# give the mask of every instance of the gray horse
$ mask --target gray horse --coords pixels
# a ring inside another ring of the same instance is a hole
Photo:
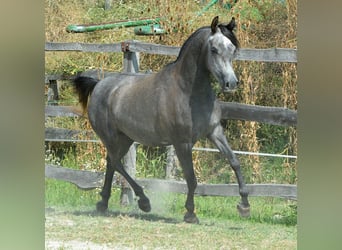
[[[238,80],[232,67],[232,60],[238,48],[239,44],[233,30],[235,26],[234,17],[227,25],[218,23],[218,17],[214,17],[210,26],[200,28],[192,34],[182,46],[178,58],[157,73],[143,76],[125,75],[105,77],[103,81],[80,75],[74,79],[74,85],[84,109],[88,107],[88,116],[92,127],[104,144],[107,150],[107,162],[104,186],[101,192],[102,200],[97,203],[97,211],[105,211],[108,207],[108,201],[110,197],[113,174],[115,170],[125,177],[139,198],[138,203],[140,209],[146,212],[151,210],[150,203],[143,190],[128,174],[124,169],[121,160],[134,141],[150,146],[160,146],[173,145],[183,170],[188,188],[188,192],[185,207],[187,211],[183,220],[190,223],[198,223],[198,219],[194,211],[194,192],[197,185],[197,181],[194,172],[192,158],[192,146],[201,138],[209,138],[229,161],[237,177],[241,201],[237,206],[241,216],[248,217],[250,213],[250,206],[248,200],[248,192],[241,173],[239,162],[229,145],[220,124],[221,111],[211,86],[210,76],[213,75],[220,84],[223,91],[233,91],[237,86]]]

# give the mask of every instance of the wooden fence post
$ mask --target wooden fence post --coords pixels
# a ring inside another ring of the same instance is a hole
[[[130,148],[126,155],[123,157],[124,167],[128,174],[133,178],[135,178],[136,168],[136,150],[137,144],[133,143]],[[134,194],[128,182],[122,177],[120,178],[121,190],[120,199],[120,203],[122,206],[126,206],[132,204],[133,204],[134,198]]]
[[[121,46],[123,54],[124,59],[123,60],[123,72],[128,73],[139,73],[139,54],[136,52],[129,52],[129,41],[121,43]],[[128,174],[135,180],[136,166],[136,148],[137,146],[134,142],[125,156],[124,155],[123,161],[124,167]],[[132,189],[126,180],[121,176],[121,186],[120,205],[128,205],[133,203],[134,198],[134,194]]]
[[[124,42],[120,45],[122,45],[122,49],[124,53],[123,68],[123,72],[130,73],[138,73],[139,71],[139,53],[137,52],[130,52],[129,49],[129,42]]]
[[[175,175],[177,165],[176,163],[177,157],[173,145],[169,145],[171,146],[167,146],[167,151],[166,168],[166,179],[173,179]]]
[[[48,95],[47,99],[48,101],[48,105],[57,105],[57,102],[59,98],[58,91],[58,89],[57,80],[49,80],[48,91]]]

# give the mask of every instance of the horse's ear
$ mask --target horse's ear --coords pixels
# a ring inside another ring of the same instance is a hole
[[[227,27],[228,30],[233,31],[233,30],[236,26],[235,19],[233,16],[231,20],[228,24]]]
[[[218,24],[218,20],[220,18],[217,16],[215,17],[214,17],[212,21],[211,26],[212,33],[216,33]]]

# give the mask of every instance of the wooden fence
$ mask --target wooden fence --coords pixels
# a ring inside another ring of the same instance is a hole
[[[106,44],[62,43],[53,43],[47,42],[45,45],[45,51],[69,51],[92,52],[110,52],[123,53],[123,72],[119,73],[115,72],[104,72],[98,71],[97,75],[103,77],[115,74],[131,74],[142,75],[139,71],[139,53],[144,53],[177,56],[181,47],[160,45],[140,42],[131,40],[120,43]],[[235,119],[262,122],[274,125],[289,126],[296,126],[297,122],[297,111],[276,107],[268,107],[236,103],[220,102],[222,113],[222,119]],[[63,167],[50,165],[45,165],[45,177],[52,178],[68,181],[83,189],[90,189],[102,186],[102,182],[104,178],[104,173],[98,172],[74,170]],[[286,62],[297,63],[297,51],[294,49],[271,48],[273,49],[240,49],[235,60],[257,61],[264,62]],[[45,128],[45,141],[99,142],[96,136],[92,131],[78,131],[66,129],[54,128]],[[282,197],[292,199],[296,199],[297,185],[266,184],[250,184],[248,186],[251,196],[265,196]],[[185,182],[170,180],[139,179],[136,181],[146,188],[154,189],[157,185],[159,190],[163,190],[173,192],[186,193],[187,189]],[[229,184],[211,185],[199,184],[196,190],[196,194],[201,195],[224,196],[239,196],[237,184]],[[80,111],[71,106],[45,106],[45,116],[63,116],[76,117],[82,115]],[[58,98],[58,93],[57,80],[73,79],[74,76],[68,76],[60,74],[45,76],[45,83],[49,84],[49,88],[48,99],[51,103]],[[132,168],[135,169],[135,146],[132,146],[124,159],[127,170],[132,173]],[[131,200],[132,193],[128,188],[123,188],[125,202]],[[173,158],[172,148],[170,148],[169,153]],[[83,140],[85,133],[89,139]],[[94,72],[89,72],[90,76],[94,76]],[[167,170],[171,167],[167,165]]]

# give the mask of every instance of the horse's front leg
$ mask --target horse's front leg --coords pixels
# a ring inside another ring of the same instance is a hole
[[[184,175],[185,178],[187,183],[188,189],[187,199],[186,200],[185,207],[187,211],[184,217],[184,221],[190,223],[199,223],[199,221],[194,211],[195,210],[194,201],[194,192],[197,186],[197,181],[194,172],[192,158],[192,143],[190,143],[186,144],[174,145],[176,152],[178,158],[182,167]]]
[[[236,156],[230,147],[228,143],[225,135],[224,135],[222,126],[218,125],[208,137],[216,146],[220,151],[222,153],[227,157],[230,163],[230,164],[234,171],[237,178],[238,183],[239,187],[239,192],[241,197],[241,201],[237,206],[237,208],[239,212],[242,217],[249,217],[250,215],[250,205],[248,201],[248,191],[241,172],[240,163]]]

